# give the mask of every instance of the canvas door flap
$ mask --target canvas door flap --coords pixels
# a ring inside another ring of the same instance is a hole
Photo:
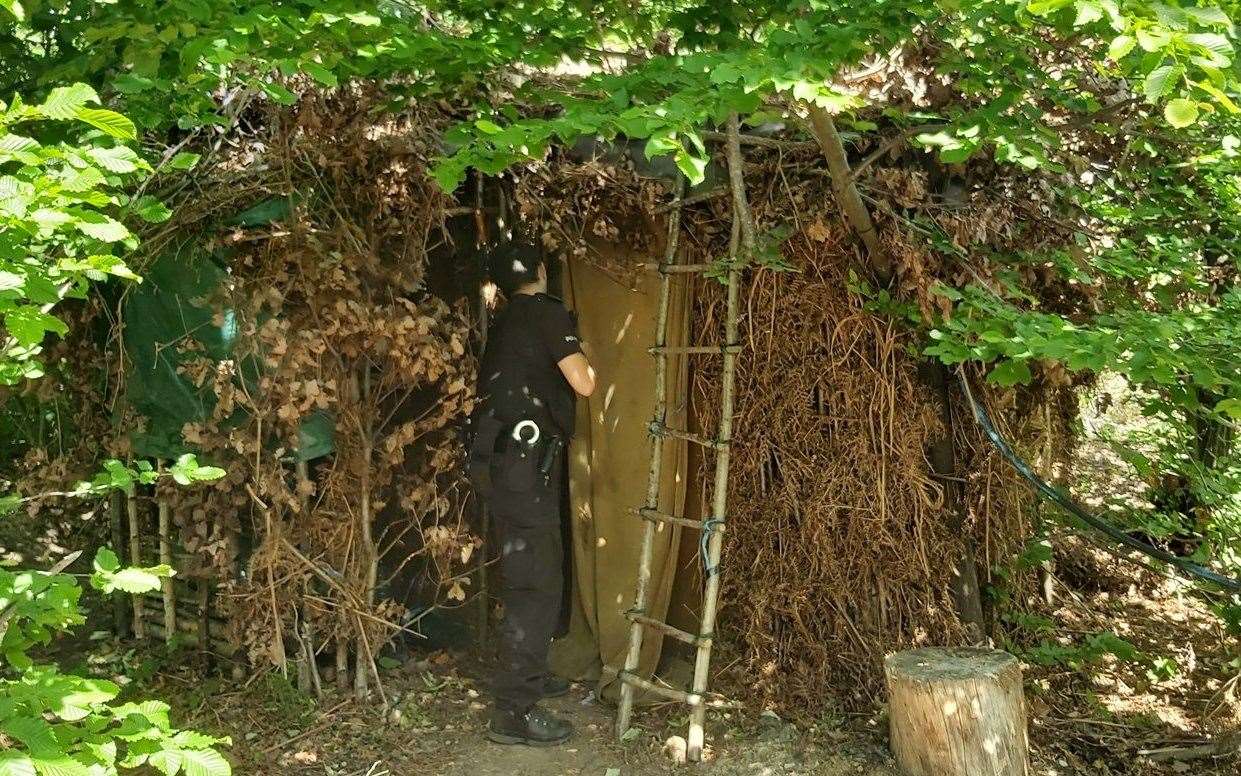
[[[622,666],[627,649],[629,626],[624,614],[632,605],[644,522],[632,512],[645,501],[650,459],[649,424],[654,414],[655,361],[647,351],[654,341],[659,299],[659,276],[645,272],[632,289],[587,262],[573,260],[564,273],[565,301],[577,312],[583,345],[599,376],[595,395],[579,402],[577,433],[570,450],[571,513],[575,572],[573,614],[569,636],[557,645],[554,654],[555,669],[580,679],[597,678],[603,665]],[[679,529],[658,523],[647,614],[661,619],[665,614],[676,570]],[[675,513],[683,507],[687,477],[685,442],[670,439],[665,441],[660,493],[660,509]],[[684,423],[687,369],[683,357],[670,360],[668,379],[669,425]],[[668,323],[668,345],[685,344],[688,332],[688,294],[679,278],[671,296]],[[647,632],[638,670],[649,676],[659,663],[662,636]]]

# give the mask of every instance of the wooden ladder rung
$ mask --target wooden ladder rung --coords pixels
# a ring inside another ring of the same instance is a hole
[[[664,274],[685,274],[707,272],[716,266],[712,264],[666,264],[653,262],[649,262],[644,264],[646,268],[655,270]]]
[[[644,519],[655,522],[661,522],[673,524],[701,531],[705,525],[703,521],[673,515],[648,507],[643,507],[632,511]],[[717,523],[712,526],[712,530],[723,531],[724,527],[723,523]]]
[[[717,346],[658,346],[647,349],[653,355],[665,354],[710,354],[741,353],[742,345],[719,345]]]
[[[706,706],[711,708],[728,709],[738,709],[743,707],[742,703],[719,698],[705,698],[701,695],[686,692],[676,688],[663,686],[642,678],[622,669],[616,672],[618,679],[624,683],[643,689],[672,701],[685,703],[690,706]]]
[[[665,622],[651,618],[630,610],[625,613],[626,618],[633,622],[636,622],[646,627],[656,630],[685,643],[695,646],[699,644],[711,641],[711,636],[693,634],[675,627]]]
[[[729,442],[725,440],[712,439],[683,430],[670,428],[657,422],[653,422],[648,430],[654,435],[683,439],[709,448],[720,450],[728,448]]]

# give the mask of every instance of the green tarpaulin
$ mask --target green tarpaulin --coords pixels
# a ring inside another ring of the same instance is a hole
[[[200,388],[176,370],[180,364],[201,355],[185,348],[191,339],[199,344],[205,357],[218,362],[233,359],[238,324],[234,310],[213,308],[211,301],[228,277],[227,262],[193,242],[186,242],[158,257],[145,271],[143,283],[129,290],[122,308],[124,343],[131,370],[126,375],[127,398],[131,407],[146,420],[144,428],[130,435],[135,455],[170,459],[194,450],[181,438],[185,423],[201,422],[211,417],[217,402],[209,383]],[[318,411],[302,420],[298,458],[308,460],[327,454],[333,449],[333,417]],[[287,197],[261,202],[228,221],[233,224],[255,227],[287,216],[291,203]],[[257,365],[251,360],[238,363],[238,379],[245,379],[250,393],[257,391]],[[239,410],[231,420],[240,423],[245,415]]]

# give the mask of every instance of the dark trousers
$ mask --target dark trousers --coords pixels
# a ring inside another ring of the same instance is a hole
[[[498,543],[500,580],[499,595],[503,606],[498,659],[492,682],[495,704],[501,709],[523,713],[541,699],[544,683],[549,671],[548,660],[551,639],[556,634],[564,596],[564,543],[562,537],[562,468],[556,465],[549,483],[540,479],[529,491],[517,492],[496,488],[489,500]]]

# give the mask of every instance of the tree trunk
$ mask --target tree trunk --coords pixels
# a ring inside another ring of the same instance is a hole
[[[927,452],[933,473],[940,476],[945,492],[945,511],[949,523],[962,540],[962,555],[956,561],[952,579],[952,592],[958,615],[966,629],[968,641],[973,644],[981,644],[986,631],[982,606],[973,541],[965,532],[965,511],[957,478],[953,423],[949,390],[949,374],[946,366],[937,361],[927,359],[918,364],[918,377],[931,389],[944,429],[942,438],[932,440]]]
[[[126,544],[126,533],[124,511],[124,497],[120,490],[114,490],[110,496],[108,512],[111,536],[111,544],[119,558],[124,557]],[[123,592],[118,590],[112,594],[114,628],[117,637],[123,637],[129,634],[131,618],[131,605]]]
[[[1026,719],[1020,666],[1016,658],[1002,651],[971,648],[926,648],[897,653],[886,658],[885,666],[890,696],[889,710],[891,745],[899,768],[905,776],[1025,776],[1029,773]]]
[[[353,391],[359,402],[359,411],[361,418],[363,444],[360,478],[359,536],[363,602],[368,611],[374,602],[378,571],[378,555],[372,532],[371,488],[370,477],[373,463],[374,443],[374,431],[373,420],[375,409],[372,401],[371,392],[369,364],[364,360],[360,366],[361,376]],[[373,659],[367,644],[360,617],[357,621],[358,632],[358,647],[355,665],[354,690],[356,698],[363,701],[369,693],[369,673]]]
[[[158,509],[158,533],[160,563],[171,567],[173,563],[172,550],[172,522],[170,506],[165,498],[159,498],[157,503]],[[167,641],[171,643],[177,630],[176,605],[176,596],[172,576],[163,577],[161,585],[163,596],[163,620]],[[164,467],[162,461],[158,464],[161,475]]]
[[[129,545],[131,565],[139,567],[143,566],[141,547],[139,510],[136,493],[136,486],[131,484],[127,499],[127,511],[129,523]],[[142,639],[146,637],[146,632],[141,601],[139,596],[133,596],[132,606],[133,610],[132,614],[133,634],[135,638]]]

